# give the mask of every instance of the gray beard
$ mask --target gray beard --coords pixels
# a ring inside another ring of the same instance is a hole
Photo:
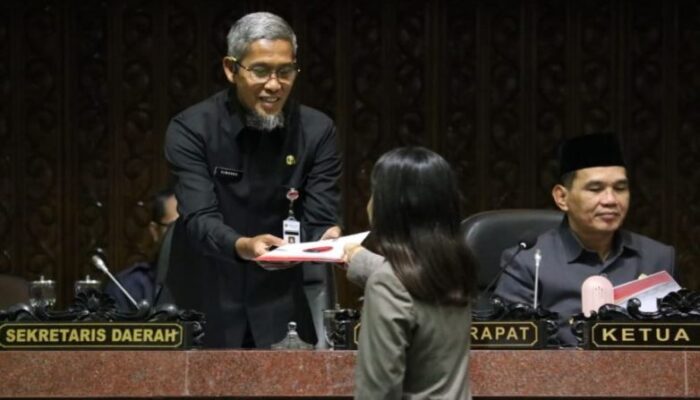
[[[245,123],[246,127],[261,131],[268,132],[275,130],[275,129],[284,127],[284,116],[282,112],[280,112],[274,115],[261,115],[253,111],[247,111],[245,118]]]

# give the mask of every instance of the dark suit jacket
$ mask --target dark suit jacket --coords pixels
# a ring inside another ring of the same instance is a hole
[[[359,350],[355,372],[355,399],[443,399],[458,400],[470,398],[468,374],[471,316],[471,306],[449,306],[426,303],[413,298],[395,274],[391,266],[383,257],[366,250],[360,250],[351,260],[348,266],[348,279],[364,287],[364,297],[358,346]]]
[[[329,227],[338,223],[339,190],[337,186],[341,165],[336,146],[336,132],[333,122],[325,115],[315,110],[289,102],[285,108],[285,127],[271,132],[255,131],[244,127],[234,90],[220,92],[174,117],[168,128],[164,153],[178,181],[176,188],[180,217],[174,229],[168,286],[179,306],[204,311],[207,319],[205,345],[219,347],[240,347],[246,330],[250,330],[257,347],[267,347],[283,338],[289,321],[297,322],[300,335],[306,342],[315,343],[316,339],[308,306],[302,287],[302,268],[273,271],[265,270],[255,263],[242,260],[235,254],[234,243],[238,238],[268,233],[282,237],[282,220],[288,216],[289,204],[285,194],[292,187],[298,189],[301,196],[294,204],[295,217],[302,222],[302,240],[315,240]]]

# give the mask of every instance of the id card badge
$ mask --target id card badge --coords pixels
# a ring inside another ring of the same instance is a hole
[[[290,217],[290,218],[283,220],[283,240],[289,244],[297,243],[301,243],[301,228],[300,221]]]
[[[294,208],[293,210],[294,201],[299,198],[299,191],[292,187],[287,192],[286,197],[289,201],[289,217],[283,221],[283,240],[290,244],[301,242],[301,227],[300,222],[294,218]]]

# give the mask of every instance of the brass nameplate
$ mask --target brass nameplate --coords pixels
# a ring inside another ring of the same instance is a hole
[[[546,340],[540,337],[540,333],[545,331],[536,321],[498,321],[496,322],[472,322],[471,329],[471,347],[482,349],[534,349],[543,348]],[[359,331],[362,323],[358,323],[353,327],[351,336],[346,340],[350,345],[342,345],[334,347],[336,349],[346,349],[353,350],[358,348],[359,340]]]
[[[596,322],[588,322],[584,333],[585,341],[590,349],[700,349],[700,323],[676,322],[637,322],[594,321]]]
[[[471,347],[481,349],[496,349],[500,348],[515,349],[535,349],[544,347],[546,340],[541,337],[543,330],[539,323],[534,321],[473,321],[471,327]]]
[[[137,349],[158,349],[179,348],[183,347],[185,331],[182,324],[169,322],[128,323],[124,322],[71,322],[61,323],[57,322],[47,323],[31,322],[27,323],[17,322],[8,322],[0,325],[0,348],[7,350],[34,349],[121,349],[126,348]]]

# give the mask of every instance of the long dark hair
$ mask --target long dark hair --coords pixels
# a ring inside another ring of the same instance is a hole
[[[372,172],[371,232],[378,251],[387,259],[399,279],[413,297],[431,303],[454,305],[466,305],[475,286],[475,262],[460,234],[459,192],[454,174],[449,165],[441,156],[423,147],[403,147],[387,152],[377,161]]]

